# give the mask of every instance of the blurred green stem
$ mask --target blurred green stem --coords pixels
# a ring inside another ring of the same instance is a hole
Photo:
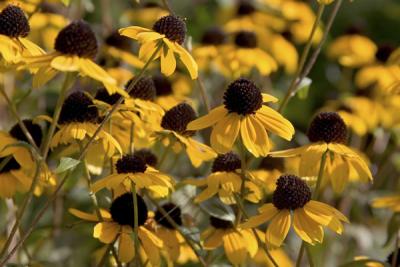
[[[396,267],[397,265],[397,261],[399,252],[400,238],[400,231],[398,232],[397,233],[395,245],[395,247],[392,260],[391,265],[392,267]]]

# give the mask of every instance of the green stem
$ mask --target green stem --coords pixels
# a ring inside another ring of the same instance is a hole
[[[310,34],[304,49],[301,56],[298,68],[294,77],[292,80],[288,90],[287,90],[286,94],[279,107],[278,110],[281,113],[286,106],[289,100],[292,96],[297,87],[298,78],[299,78],[302,72],[311,49],[314,37],[319,25],[321,21],[322,15],[324,11],[325,7],[325,5],[321,4],[319,4],[317,15],[315,20]]]
[[[315,188],[312,195],[312,199],[318,200],[317,199],[319,198],[320,190],[321,186],[326,163],[327,155],[329,153],[329,149],[322,154],[319,169],[319,171]],[[301,262],[304,252],[306,244],[305,241],[302,241],[302,242],[297,259],[296,263],[296,267],[300,266]],[[309,259],[310,265],[312,260],[309,256]]]
[[[87,182],[89,193],[89,195],[95,208],[96,214],[98,218],[99,221],[103,221],[104,220],[101,214],[100,208],[98,204],[98,201],[96,195],[92,190],[92,182],[90,173],[87,167],[87,163],[86,160],[83,160],[84,170],[84,175]]]
[[[57,101],[52,120],[49,130],[46,136],[46,138],[42,145],[41,150],[44,160],[46,160],[50,147],[51,141],[55,132],[61,112],[62,106],[66,97],[66,93],[69,88],[70,88],[76,77],[74,73],[69,72],[65,74],[65,78]]]
[[[13,157],[14,156],[10,155],[8,156],[2,160],[2,162],[0,164],[0,173],[3,169],[7,164]]]
[[[210,110],[210,105],[207,96],[206,89],[204,85],[204,83],[199,74],[197,80],[197,81],[200,91],[201,96],[205,107],[208,113]]]
[[[185,234],[180,228],[180,227],[163,207],[162,207],[146,193],[146,195],[155,206],[156,206],[157,210],[159,210],[163,216],[174,228],[176,230],[180,233],[185,240],[186,242],[191,248],[197,257],[199,261],[204,267],[208,266],[194,245],[194,241]]]
[[[392,261],[391,264],[392,267],[396,267],[397,265],[397,260],[399,252],[400,238],[400,233],[398,232],[396,237],[395,248],[393,255]]]
[[[61,181],[52,194],[45,203],[43,207],[39,210],[38,214],[34,217],[28,229],[27,230],[17,243],[5,257],[0,261],[0,266],[4,266],[7,262],[14,254],[21,245],[23,244],[33,231],[35,227],[50,206],[51,203],[56,199],[58,194],[61,190],[71,174],[71,170],[68,170]],[[121,96],[119,100],[113,106],[97,129],[93,136],[89,140],[83,149],[78,159],[78,160],[82,160],[85,156],[88,148],[92,142],[93,142],[104,126],[106,122],[110,119],[112,114],[116,111],[118,106],[124,101],[124,97]],[[159,45],[144,66],[140,72],[130,84],[127,90],[127,94],[131,91],[137,82],[140,77],[142,76],[161,48],[163,46]],[[53,134],[56,126],[56,122],[58,121],[59,115],[54,114],[52,126],[54,124]],[[49,133],[46,140],[46,144],[50,144],[52,134]],[[62,103],[56,107],[56,108],[61,110]],[[49,145],[44,146],[49,148]]]
[[[241,171],[241,175],[240,173],[241,179],[240,198],[240,200],[243,200],[245,197],[245,189],[246,173],[245,175],[246,169],[246,149],[244,146],[243,142],[240,142],[240,147]],[[243,214],[242,210],[243,209],[239,208],[237,213],[236,220],[236,225],[240,224]],[[241,204],[237,203],[238,206],[241,206],[239,205]]]

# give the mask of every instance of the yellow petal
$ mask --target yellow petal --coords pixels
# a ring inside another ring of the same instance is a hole
[[[148,32],[152,30],[146,28],[135,26],[132,26],[120,29],[119,30],[120,35],[121,35],[135,39],[137,39],[137,36],[138,34],[144,32]]]
[[[116,81],[103,69],[98,65],[91,60],[90,59],[86,59],[80,58],[79,60],[79,64],[82,74],[100,82],[112,85],[116,85]]]
[[[266,129],[279,136],[289,141],[291,140],[293,136],[295,131],[293,125],[286,119],[280,114],[276,111],[266,106],[262,106],[257,112],[256,118],[261,122]]]
[[[267,135],[265,130],[260,123],[256,120],[251,117],[253,116],[245,116],[241,122],[241,126],[240,131],[243,143],[247,150],[251,153],[256,157],[262,156],[266,156],[269,151],[269,143]]]
[[[302,208],[301,208],[294,210],[294,223],[293,221],[295,231],[299,236],[300,238],[306,242],[311,244],[315,244],[315,242],[317,242],[321,243],[323,239],[324,233],[322,227],[316,222],[309,217]]]
[[[108,244],[114,241],[119,231],[119,225],[113,222],[101,222],[96,224],[94,228],[93,237],[97,238],[102,242]]]
[[[290,212],[287,210],[280,210],[272,220],[270,224],[268,226],[266,233],[266,243],[271,246],[274,247],[280,247],[283,241],[286,237],[290,228],[291,222]]]
[[[71,208],[67,210],[73,215],[81,219],[91,221],[99,221],[99,220],[96,214],[94,214],[83,212],[79,210],[72,208]]]
[[[185,49],[178,44],[175,44],[176,52],[179,54],[180,58],[180,59],[186,67],[192,79],[197,79],[198,75],[198,66],[194,59],[193,58],[189,53],[189,52],[185,50]]]
[[[135,251],[134,242],[130,235],[125,233],[122,233],[119,238],[119,246],[118,257],[122,263],[123,261],[124,263],[129,262],[133,259],[135,255]]]
[[[223,243],[225,252],[229,261],[235,265],[238,265],[242,263],[246,260],[247,254],[247,250],[245,246],[246,245],[243,238],[242,237],[238,232],[234,231],[230,231],[230,232],[224,235],[223,236]]]
[[[67,72],[75,72],[79,70],[80,66],[79,58],[77,56],[73,56],[61,55],[60,56],[56,56],[50,63],[51,67],[60,71]]]
[[[169,49],[167,46],[163,46],[161,50],[161,71],[165,76],[169,76],[174,73],[174,72],[176,68],[176,62],[174,54],[172,49]]]
[[[230,113],[222,119],[218,121],[218,122],[214,127],[211,134],[211,146],[219,153],[226,153],[231,150],[238,135],[240,127],[240,116],[235,113]]]
[[[206,128],[215,124],[216,123],[225,116],[228,112],[223,105],[213,109],[207,114],[195,120],[190,122],[187,126],[187,130],[197,130],[201,129]]]
[[[259,209],[260,213],[259,215],[254,216],[250,217],[248,221],[247,221],[240,226],[243,228],[253,228],[263,223],[264,223],[272,218],[279,212],[275,207],[273,204],[269,203],[263,206],[263,207]]]

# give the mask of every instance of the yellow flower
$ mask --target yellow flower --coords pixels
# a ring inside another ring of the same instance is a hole
[[[240,227],[249,228],[255,227],[267,221],[271,221],[267,228],[265,238],[266,244],[272,248],[276,248],[281,246],[287,235],[292,224],[292,216],[293,218],[293,226],[296,233],[302,240],[313,245],[317,243],[322,243],[324,235],[323,227],[327,227],[340,235],[343,231],[343,227],[342,222],[348,222],[347,218],[335,208],[321,202],[311,200],[311,191],[305,182],[298,177],[293,175],[282,175],[277,181],[277,187],[272,198],[272,202],[264,205],[258,209],[260,214],[252,217]]]
[[[166,250],[167,256],[167,260],[172,267],[174,262],[184,264],[190,261],[193,262],[197,262],[198,260],[195,253],[191,248],[186,242],[184,238],[174,226],[168,221],[160,210],[157,210],[153,218],[156,224],[155,228],[155,232],[159,238],[163,241],[164,245],[163,249]],[[162,208],[175,223],[179,226],[183,226],[182,215],[180,207],[170,202],[163,204]]]
[[[186,25],[184,21],[178,17],[169,15],[159,19],[153,26],[153,30],[136,26],[127,27],[119,30],[120,34],[136,40],[141,43],[141,47],[139,51],[139,58],[143,61],[147,61],[155,53],[154,61],[160,57],[161,67],[161,72],[167,76],[173,74],[176,68],[176,63],[175,54],[177,54],[179,58],[188,70],[192,79],[196,79],[198,75],[198,66],[190,54],[181,46],[184,42],[186,33]]]
[[[255,183],[259,184],[263,188],[266,193],[271,193],[275,190],[276,186],[276,182],[279,176],[284,173],[285,169],[284,162],[282,158],[277,158],[265,157],[261,162],[258,168],[255,170],[250,171],[250,176],[254,177]]]
[[[54,135],[51,142],[51,147],[53,148],[62,145],[70,144],[66,149],[79,151],[79,145],[84,145],[85,141],[94,135],[98,127],[99,117],[99,113],[97,108],[88,96],[81,92],[75,92],[66,98],[63,104],[58,122],[59,126],[59,130]],[[117,141],[109,134],[103,130],[101,130],[89,148],[88,155],[94,155],[111,158],[116,152],[122,153],[121,148]]]
[[[137,155],[130,155],[128,154],[119,159],[115,164],[116,172],[94,183],[92,187],[92,191],[96,192],[104,188],[121,190],[131,192],[132,183],[136,186],[137,190],[145,188],[149,190],[158,197],[166,197],[173,189],[174,181],[167,175],[160,172],[146,163],[145,159]]]
[[[26,38],[30,31],[30,26],[25,14],[20,7],[13,5],[7,5],[0,13],[0,68],[4,68],[7,69],[16,65],[24,62],[24,57],[44,54],[43,50],[35,44]]]
[[[31,166],[23,166],[18,163],[13,156],[9,155],[5,157],[0,157],[0,160],[2,167],[0,171],[0,197],[5,198],[12,198],[17,191],[23,193],[28,191],[31,185],[32,181],[32,177],[27,175],[27,167],[28,167],[28,170],[32,171]]]
[[[136,255],[135,254],[135,241],[132,237],[134,226],[134,212],[133,197],[131,193],[127,193],[113,200],[109,212],[105,210],[101,210],[102,220],[97,217],[97,215],[87,213],[74,209],[69,209],[70,213],[77,217],[87,221],[96,222],[96,224],[93,230],[93,237],[99,239],[101,243],[110,244],[118,241],[118,257],[120,261],[126,263],[132,261]],[[141,254],[143,253],[153,266],[160,266],[160,250],[163,246],[163,242],[156,235],[156,234],[147,229],[145,224],[148,217],[148,211],[144,200],[137,194],[138,210],[138,236]]]
[[[333,112],[321,112],[312,121],[308,130],[308,138],[313,143],[301,147],[287,150],[272,152],[270,156],[277,157],[300,157],[299,167],[298,171],[300,176],[305,177],[317,176],[322,156],[326,152],[326,165],[324,171],[322,183],[324,185],[330,182],[333,188],[336,193],[341,193],[347,184],[351,173],[356,173],[358,180],[365,181],[372,181],[372,175],[367,164],[358,153],[345,145],[347,137],[347,131],[345,123],[337,113]]]
[[[398,195],[392,195],[394,196],[390,196],[378,198],[373,200],[372,205],[375,208],[385,208],[389,209],[394,212],[400,212],[400,196]]]
[[[198,203],[202,202],[212,197],[217,193],[221,201],[228,205],[236,203],[234,195],[240,193],[243,180],[240,173],[241,163],[239,156],[232,152],[229,152],[218,156],[214,161],[212,167],[212,173],[207,178],[201,179],[186,179],[185,183],[201,187],[207,187],[193,200]],[[245,186],[247,193],[245,197],[248,200],[255,203],[259,202],[263,195],[258,185],[251,180],[245,182]],[[249,173],[245,173],[247,177],[251,177]]]
[[[33,84],[35,88],[42,86],[54,77],[59,71],[64,72],[77,72],[83,76],[87,76],[97,81],[101,82],[110,94],[117,92],[125,96],[127,95],[125,91],[117,87],[116,82],[106,71],[96,64],[93,60],[97,53],[98,49],[97,41],[94,33],[86,22],[79,20],[71,23],[60,31],[56,38],[54,46],[56,51],[45,55],[25,58],[28,66],[34,68],[39,68],[34,78]]]
[[[333,59],[337,60],[342,65],[346,67],[355,68],[363,66],[375,62],[375,55],[377,51],[377,47],[373,41],[366,37],[359,34],[348,34],[337,38],[337,39],[332,42],[328,49],[328,56]]]
[[[171,147],[174,153],[179,154],[182,149],[184,148],[193,166],[198,167],[205,161],[209,161],[215,158],[218,155],[209,147],[199,142],[192,137],[195,133],[195,131],[186,129],[188,124],[196,118],[195,110],[188,104],[182,103],[167,111],[162,118],[159,129],[155,134],[157,139],[166,147]]]
[[[253,68],[257,69],[262,75],[268,75],[272,72],[276,71],[278,67],[277,62],[265,51],[258,47],[256,33],[249,31],[240,31],[235,34],[234,40],[235,44],[222,47],[220,52],[222,57],[220,69],[227,68],[224,72],[234,77],[239,77],[243,75],[247,75]]]
[[[122,20],[124,20],[137,23],[139,25],[143,25],[146,27],[151,27],[154,23],[156,21],[162,17],[168,15],[168,11],[163,8],[158,4],[154,2],[148,2],[142,4],[144,5],[136,9],[130,9],[125,12],[122,16]]]
[[[226,256],[231,263],[236,266],[244,263],[249,257],[253,258],[256,254],[258,250],[258,243],[256,237],[251,229],[244,229],[235,227],[231,221],[225,220],[210,216],[210,222],[211,226],[201,233],[201,239],[203,242],[203,248],[206,250],[214,250],[223,245]]]
[[[24,186],[28,186],[25,191],[30,187],[33,177],[34,172],[35,174],[36,163],[30,150],[25,147],[17,145],[21,142],[30,143],[18,123],[11,128],[9,132],[0,131],[0,156],[5,162],[7,157],[11,157],[10,160],[5,166],[2,172],[7,172],[4,170],[8,169],[12,170],[8,176],[8,180],[12,175],[16,176],[19,175],[19,180],[25,183]],[[47,164],[43,163],[40,171],[37,185],[34,190],[34,194],[37,196],[41,195],[43,191],[56,185],[56,177],[48,168]],[[42,140],[42,130],[40,126],[32,122],[32,120],[23,120],[24,124],[31,136],[37,147],[40,147]],[[10,185],[10,191],[14,191],[12,185]]]
[[[273,109],[264,105],[265,102],[277,102],[276,98],[270,95],[261,93],[259,89],[252,81],[243,78],[237,80],[230,84],[224,95],[224,104],[210,111],[210,113],[188,124],[187,130],[196,130],[209,127],[215,125],[211,134],[211,146],[219,153],[223,154],[229,152],[233,146],[240,133],[242,142],[248,151],[257,157],[262,156],[266,156],[270,150],[270,143],[268,138],[267,131],[270,131],[278,135],[287,140],[291,140],[294,133],[294,129],[291,123]]]

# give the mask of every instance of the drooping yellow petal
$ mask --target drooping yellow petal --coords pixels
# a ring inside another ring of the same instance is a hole
[[[213,148],[219,153],[223,154],[229,152],[232,148],[235,141],[238,135],[240,127],[240,116],[235,113],[230,113],[222,119],[218,121],[218,122],[214,127],[212,131],[210,140],[212,148]]]
[[[163,46],[161,50],[161,71],[165,76],[169,76],[173,74],[176,68],[176,62],[173,50],[168,48],[167,46]]]
[[[71,208],[67,210],[73,215],[81,219],[91,221],[99,221],[99,220],[96,214],[94,214],[83,212],[79,210],[72,208]]]
[[[119,34],[133,39],[137,39],[137,35],[140,33],[145,32],[150,32],[151,30],[146,28],[135,26],[132,26],[128,27],[119,29]]]
[[[114,241],[119,231],[120,226],[116,223],[112,222],[100,222],[95,225],[93,233],[93,237],[97,238],[102,242],[108,244]]]
[[[251,257],[254,257],[256,254],[258,250],[258,242],[256,237],[251,229],[246,229],[244,230],[240,230],[240,232],[245,241],[245,246],[247,250]]]
[[[266,129],[279,136],[289,141],[291,140],[293,136],[295,131],[293,125],[286,119],[280,114],[276,111],[266,106],[262,106],[256,113],[256,117],[262,124]]]
[[[315,221],[308,216],[302,208],[299,208],[294,211],[294,216],[293,223],[295,232],[298,234],[300,238],[306,242],[311,244],[315,244],[315,242],[317,242],[321,243],[323,239],[324,233],[322,227]]]
[[[259,209],[260,214],[255,216],[250,217],[249,220],[242,224],[240,227],[245,228],[253,228],[263,223],[264,223],[272,218],[279,212],[272,203],[268,203]]]
[[[180,59],[186,67],[192,79],[197,79],[198,75],[198,66],[194,59],[193,58],[189,53],[189,52],[178,44],[175,44],[175,50],[179,55]]]
[[[79,70],[80,66],[79,58],[76,56],[63,55],[59,55],[52,60],[50,64],[51,67],[57,70],[65,72],[75,72]]]
[[[235,265],[238,265],[242,263],[246,260],[247,254],[247,250],[245,246],[246,245],[243,238],[242,237],[239,232],[233,231],[229,231],[229,232],[222,236],[223,240],[224,250],[229,261]]]
[[[210,228],[201,234],[203,242],[204,241],[203,245],[204,249],[209,250],[215,249],[216,248],[222,245],[222,238],[224,234],[224,232],[225,231],[212,228]]]
[[[279,247],[282,245],[283,241],[286,237],[290,228],[291,223],[291,219],[289,210],[280,210],[273,218],[268,226],[266,233],[266,243],[270,246],[276,248],[274,247]]]
[[[86,59],[80,58],[79,60],[79,64],[82,74],[100,82],[112,85],[116,85],[116,81],[103,69],[98,65],[91,60],[90,59]]]
[[[123,233],[122,232],[119,238],[119,244],[118,257],[120,260],[120,261],[125,263],[129,262],[133,259],[135,255],[135,251],[134,242],[129,234]]]
[[[269,151],[269,143],[267,135],[265,130],[259,122],[250,116],[245,116],[241,122],[241,126],[240,131],[243,143],[247,150],[251,153],[256,157],[262,156],[266,156]]]

